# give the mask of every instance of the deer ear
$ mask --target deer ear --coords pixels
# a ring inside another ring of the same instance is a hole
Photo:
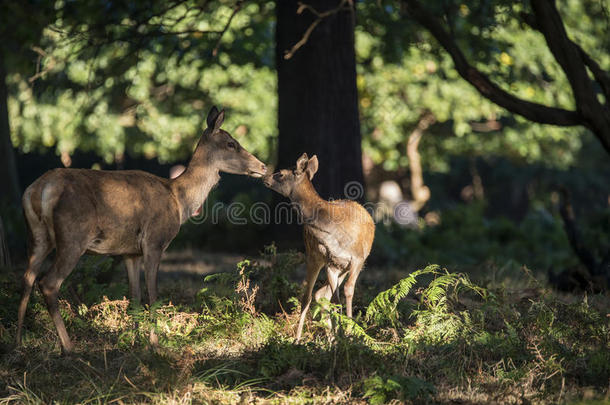
[[[299,174],[303,172],[307,169],[308,161],[308,157],[306,153],[303,153],[299,159],[297,160],[296,169],[297,173],[299,173]]]
[[[224,121],[225,115],[225,111],[224,109],[220,111],[217,116],[214,123],[213,132],[215,132],[220,128]]]
[[[219,113],[219,112],[216,106],[213,106],[208,114],[206,121],[207,122],[207,126],[213,128],[214,126],[214,124]]]
[[[309,160],[307,166],[306,171],[310,180],[312,180],[314,176],[318,169],[318,160],[317,155],[315,155],[310,159]]]

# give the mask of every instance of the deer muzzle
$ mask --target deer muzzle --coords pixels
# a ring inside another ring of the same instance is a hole
[[[247,175],[248,175],[255,178],[259,178],[263,177],[266,173],[267,172],[267,168],[265,164],[259,161],[259,160],[255,158],[253,159],[257,162],[252,165],[248,168]]]

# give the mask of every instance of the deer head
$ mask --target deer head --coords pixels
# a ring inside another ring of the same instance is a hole
[[[266,172],[266,166],[253,155],[245,149],[226,131],[220,128],[224,121],[225,113],[224,108],[220,113],[216,107],[212,107],[207,117],[207,127],[200,140],[197,149],[202,145],[206,151],[206,158],[207,162],[219,171],[234,174],[243,174],[255,177],[262,177]]]
[[[295,169],[284,169],[270,175],[264,176],[263,181],[265,186],[273,190],[286,197],[290,197],[295,189],[296,189],[305,181],[310,182],[318,169],[318,160],[315,154],[312,158],[308,158],[307,154],[303,153],[297,161]]]

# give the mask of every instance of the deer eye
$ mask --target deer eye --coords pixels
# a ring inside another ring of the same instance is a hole
[[[227,143],[227,147],[231,149],[236,149],[236,144],[234,142],[230,141]]]
[[[283,178],[283,174],[281,173],[275,173],[277,174],[273,174],[275,175],[273,176],[275,180],[281,180]]]

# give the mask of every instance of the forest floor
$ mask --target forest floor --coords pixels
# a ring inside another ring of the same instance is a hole
[[[450,266],[402,267],[364,269],[355,292],[355,320],[345,318],[341,305],[328,302],[313,306],[301,343],[294,342],[303,274],[303,254],[292,252],[279,253],[269,246],[260,256],[247,259],[240,255],[203,253],[191,250],[167,252],[159,274],[160,301],[151,308],[135,305],[122,297],[127,294],[126,277],[120,262],[98,257],[84,258],[62,288],[61,310],[76,349],[73,354],[62,356],[54,327],[38,292],[34,293],[28,308],[23,347],[15,349],[13,344],[20,287],[18,271],[0,271],[0,404],[19,403],[161,403],[434,403],[451,404],[610,403],[610,297],[602,294],[558,294],[524,267],[520,274],[500,274],[487,268],[460,273]],[[159,336],[159,345],[152,348],[148,341],[151,328]]]

